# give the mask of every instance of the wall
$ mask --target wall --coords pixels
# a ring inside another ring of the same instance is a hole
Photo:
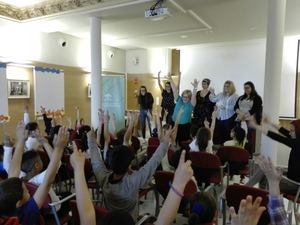
[[[171,71],[171,61],[172,53],[171,49],[165,48],[154,48],[150,49],[141,49],[127,50],[126,53],[126,72],[129,74],[156,74],[160,71],[162,71],[162,74],[166,74]]]
[[[249,80],[253,81],[259,93],[263,98],[265,58],[265,40],[254,40],[252,41],[230,43],[224,43],[209,45],[190,46],[182,48],[181,53],[181,60],[180,65],[182,76],[181,89],[191,88],[190,82],[195,78],[200,79],[207,77],[212,80],[212,87],[214,87],[217,93],[221,91],[225,80],[230,80],[234,81],[237,91],[240,96],[243,92],[243,83]],[[281,89],[280,116],[285,117],[294,117],[295,107],[295,99],[296,69],[297,47],[298,41],[296,37],[287,37],[284,42],[283,61]]]
[[[0,61],[20,63],[20,64],[36,62],[41,62],[49,64],[60,65],[74,67],[79,67],[87,71],[90,71],[90,39],[83,39],[58,32],[52,33],[42,33],[19,26],[11,26],[8,28],[3,28],[0,37]],[[118,73],[125,73],[125,51],[120,49],[102,45],[102,56],[103,54],[102,64],[103,70]],[[109,58],[107,54],[108,51],[114,52],[114,58]],[[67,44],[64,48],[60,45],[60,40],[65,40]]]

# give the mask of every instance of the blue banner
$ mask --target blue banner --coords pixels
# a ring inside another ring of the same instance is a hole
[[[103,76],[102,79],[102,108],[106,111],[107,109],[112,119],[113,112],[116,116],[116,127],[117,131],[122,128],[124,128],[125,103],[125,80],[124,76],[115,76],[111,75],[113,76]]]

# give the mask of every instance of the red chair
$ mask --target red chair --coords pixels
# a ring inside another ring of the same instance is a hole
[[[69,204],[70,204],[70,208],[72,213],[72,219],[73,225],[80,225],[80,219],[78,210],[77,206],[77,202],[75,200],[71,200]],[[94,205],[95,212],[96,216],[96,224],[99,225],[99,224],[101,225],[101,222],[106,215],[108,214],[108,210],[102,207],[101,207]]]
[[[223,190],[223,186],[224,168],[227,167],[222,165],[220,160],[219,157],[213,154],[205,152],[189,152],[189,157],[192,162],[192,169],[193,167],[195,177],[197,181],[200,186],[204,184],[206,188],[207,187],[211,184],[216,185],[220,185],[222,190]]]
[[[267,209],[268,199],[268,193],[266,190],[250,187],[244,185],[240,185],[234,184],[227,187],[226,194],[225,193],[227,205],[229,207],[233,206],[234,207],[236,212],[238,212],[239,207],[241,199],[246,199],[247,195],[251,195],[255,201],[256,197],[261,197],[262,199],[261,206],[265,206]],[[270,223],[270,218],[268,212],[268,210],[265,210],[262,215],[258,223],[258,225],[265,225]],[[227,224],[226,223],[226,214],[225,203],[223,206],[223,225]],[[223,197],[223,204],[225,200]]]
[[[227,162],[229,165],[229,170],[230,176],[235,175],[240,175],[244,176],[249,175],[249,168],[248,166],[250,157],[249,152],[244,149],[238,147],[230,146],[223,146],[221,147],[220,147],[217,153],[223,164]]]
[[[74,141],[78,149],[82,149],[82,143],[81,139],[76,139],[72,140]]]
[[[148,145],[146,153],[147,153],[147,159],[149,160],[157,149],[159,147],[156,145]]]
[[[148,145],[153,146],[159,146],[160,142],[159,138],[155,137],[150,137],[148,140]]]

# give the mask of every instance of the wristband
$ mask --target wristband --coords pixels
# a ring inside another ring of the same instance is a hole
[[[170,180],[169,185],[169,186],[173,192],[177,195],[182,198],[185,196],[179,192],[172,184]]]

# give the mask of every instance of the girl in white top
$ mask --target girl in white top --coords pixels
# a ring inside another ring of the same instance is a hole
[[[246,133],[244,129],[240,126],[236,125],[231,131],[230,135],[232,139],[233,140],[226,141],[224,144],[224,146],[234,146],[244,148],[247,142]]]
[[[204,151],[209,153],[213,153],[212,146],[213,148],[213,140],[212,142],[215,125],[216,117],[216,112],[215,110],[212,114],[212,122],[210,126],[209,127],[209,123],[206,119],[204,122],[205,127],[202,127],[198,130],[196,135],[193,140],[189,145],[191,153],[192,152],[199,152]]]

